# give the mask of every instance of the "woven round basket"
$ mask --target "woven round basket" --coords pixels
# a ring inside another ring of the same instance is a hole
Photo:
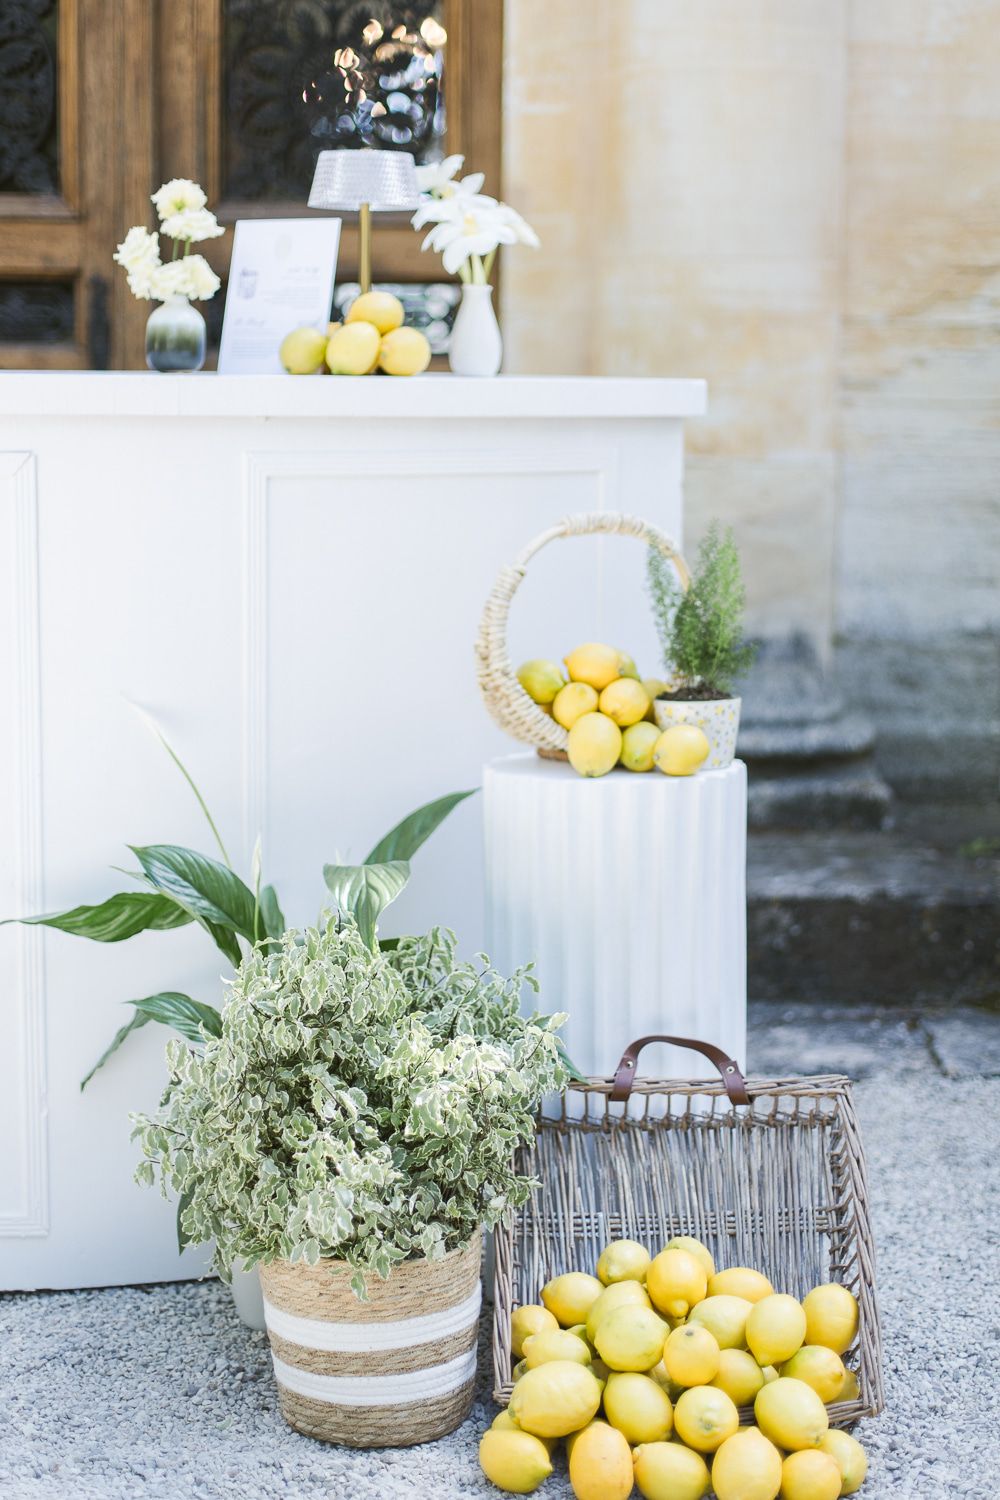
[[[510,661],[507,643],[507,628],[510,605],[532,559],[544,547],[554,540],[587,535],[629,536],[658,548],[676,569],[682,587],[687,590],[691,578],[686,563],[670,538],[656,527],[640,518],[619,513],[597,512],[566,517],[530,542],[511,565],[503,567],[489,596],[483,612],[476,647],[477,677],[488,711],[499,726],[517,740],[535,746],[544,757],[565,758],[569,733],[541,709],[522,688]]]
[[[374,1277],[368,1280],[369,1301],[358,1301],[350,1287],[351,1268],[341,1261],[324,1260],[314,1267],[282,1261],[260,1266],[266,1323],[282,1415],[294,1429],[312,1438],[353,1447],[402,1447],[434,1440],[454,1430],[467,1416],[473,1397],[480,1302],[480,1236],[440,1260],[413,1259],[397,1265],[386,1282]]]

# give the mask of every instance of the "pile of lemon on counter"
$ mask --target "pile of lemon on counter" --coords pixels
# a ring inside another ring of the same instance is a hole
[[[535,658],[519,667],[516,677],[531,699],[568,731],[568,758],[576,773],[590,777],[604,776],[619,764],[632,772],[647,772],[655,767],[669,775],[684,776],[696,773],[710,753],[709,740],[696,725],[677,724],[661,732],[655,722],[653,704],[657,696],[669,690],[669,684],[655,678],[641,679],[631,657],[608,645],[588,642],[564,657],[566,674],[556,662]]]
[[[621,1240],[608,1245],[597,1262],[597,1277],[576,1271],[555,1277],[541,1290],[541,1304],[515,1308],[511,1320],[514,1387],[509,1406],[482,1437],[479,1456],[484,1473],[500,1490],[530,1494],[552,1473],[552,1454],[558,1440],[565,1437],[570,1481],[577,1500],[626,1500],[636,1486],[645,1500],[700,1500],[711,1491],[723,1500],[833,1500],[858,1491],[868,1470],[863,1448],[849,1433],[830,1428],[826,1404],[855,1398],[858,1378],[841,1361],[858,1328],[858,1305],[850,1290],[833,1283],[815,1287],[802,1301],[774,1291],[769,1279],[754,1269],[739,1267],[717,1272],[709,1249],[690,1237],[676,1237],[654,1258],[637,1241]],[[740,1428],[738,1408],[753,1403],[756,1425]]]
[[[280,346],[279,355],[285,371],[298,375],[314,374],[327,369],[333,374],[361,376],[379,369],[389,375],[405,376],[423,373],[430,363],[431,351],[428,340],[420,330],[403,326],[404,308],[399,299],[390,293],[370,291],[360,294],[352,303],[343,322],[330,323],[325,334],[311,326],[297,328],[287,335]]]

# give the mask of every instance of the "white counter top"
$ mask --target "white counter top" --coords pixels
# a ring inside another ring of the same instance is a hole
[[[436,373],[408,379],[365,377],[220,376],[210,372],[194,375],[165,375],[148,372],[10,372],[0,372],[0,416],[228,417],[469,418],[483,419],[578,418],[666,419],[701,415],[706,411],[706,383],[699,379],[637,378],[505,377],[481,380]]]

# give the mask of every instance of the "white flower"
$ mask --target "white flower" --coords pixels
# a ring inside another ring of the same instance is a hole
[[[484,174],[478,173],[464,179],[459,183],[450,185],[453,191],[448,194],[423,197],[411,221],[412,227],[419,229],[430,223],[459,219],[466,211],[494,209],[499,205],[491,196],[479,194],[478,189],[482,184]]]
[[[161,221],[171,215],[190,210],[197,210],[205,207],[207,200],[205,193],[199,185],[188,179],[172,179],[160,187],[151,197]]]
[[[209,300],[219,288],[219,279],[203,257],[196,254],[182,257],[161,266],[152,276],[152,295],[156,298],[165,301],[172,296],[185,296],[197,300]]]
[[[490,200],[491,206],[482,208],[460,204],[454,214],[438,222],[425,239],[421,248],[429,248],[441,253],[444,269],[454,275],[471,256],[486,257],[500,244],[516,243],[517,235],[513,227],[499,214],[497,205]]]
[[[191,242],[198,242],[223,235],[226,231],[217,221],[214,214],[205,208],[193,208],[171,214],[163,220],[161,232],[169,238]]]
[[[514,229],[518,242],[536,248],[540,247],[540,240],[535,232],[519,213],[508,205],[503,203],[498,203],[498,209],[506,222]]]
[[[160,265],[158,236],[151,233],[141,226],[135,226],[130,229],[123,242],[118,246],[113,259],[126,270],[129,288],[138,299],[147,300],[153,295],[152,288],[153,277]]]
[[[417,185],[422,193],[435,193],[450,184],[451,180],[464,164],[464,155],[451,155],[438,162],[417,166],[415,170]]]
[[[151,293],[154,298],[164,301],[175,295],[188,295],[188,274],[184,264],[186,257],[162,264],[153,274],[151,280]]]

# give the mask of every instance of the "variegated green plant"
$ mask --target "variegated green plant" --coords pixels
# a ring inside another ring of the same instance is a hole
[[[220,1036],[207,1036],[202,1052],[172,1040],[168,1045],[169,1083],[157,1115],[133,1117],[143,1155],[136,1180],[179,1194],[185,1240],[215,1242],[214,1265],[224,1280],[237,1256],[248,1266],[278,1258],[315,1264],[324,1256],[347,1261],[354,1269],[352,1285],[363,1296],[365,1272],[387,1277],[395,1263],[412,1256],[438,1258],[526,1199],[533,1182],[513,1169],[513,1153],[533,1132],[533,1113],[542,1094],[562,1087],[568,1077],[556,1032],[564,1016],[522,1018],[518,1007],[524,985],[536,987],[529,969],[502,978],[482,955],[476,963],[458,961],[454,934],[438,929],[421,938],[403,938],[389,953],[369,945],[353,917],[332,918],[324,928],[288,933],[270,949],[259,945],[242,960],[222,1014]]]

